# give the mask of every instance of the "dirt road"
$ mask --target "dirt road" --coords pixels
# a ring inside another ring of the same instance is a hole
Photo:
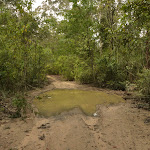
[[[134,108],[130,102],[120,104],[108,106],[97,106],[97,110],[99,115],[96,117],[92,117],[84,115],[77,107],[69,112],[64,112],[60,115],[55,117],[45,118],[33,116],[28,117],[26,120],[14,119],[8,119],[0,121],[0,150],[116,150],[150,150],[150,124],[145,121],[146,118],[150,117],[150,112]],[[55,88],[70,89],[99,90],[96,88],[85,85],[80,85],[74,82],[65,81],[61,81],[58,76],[49,76],[49,80],[53,81],[51,85],[49,85],[43,89],[35,90],[30,93],[31,96],[35,96],[40,93]],[[106,91],[107,93],[111,93],[122,94],[120,91]]]

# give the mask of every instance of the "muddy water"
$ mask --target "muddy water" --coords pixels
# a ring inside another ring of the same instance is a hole
[[[35,106],[38,108],[39,114],[44,115],[42,116],[51,117],[49,116],[60,114],[61,112],[70,110],[76,107],[79,107],[85,114],[90,115],[91,115],[96,112],[96,105],[101,104],[113,104],[123,102],[125,101],[120,97],[116,95],[110,94],[106,94],[105,92],[97,91],[90,91],[76,90],[56,89],[42,94],[37,97],[34,101]]]

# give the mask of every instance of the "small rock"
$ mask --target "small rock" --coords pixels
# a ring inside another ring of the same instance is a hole
[[[25,130],[24,132],[28,133],[30,130]]]
[[[50,128],[50,125],[47,125],[50,123],[45,123],[47,124],[43,124],[39,127],[37,128],[39,129],[43,129]]]
[[[44,134],[38,138],[41,140],[44,140],[45,139],[45,135]]]
[[[150,124],[150,117],[147,117],[144,121],[144,123],[148,124],[149,122]]]
[[[94,118],[95,117],[99,115],[96,113],[93,114]]]

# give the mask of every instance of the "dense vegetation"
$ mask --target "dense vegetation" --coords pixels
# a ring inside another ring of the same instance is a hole
[[[15,1],[1,2],[0,9],[0,65],[0,81],[1,89],[5,90],[9,90],[13,91],[22,90],[26,89],[28,86],[33,85],[40,85],[43,81],[45,77],[44,68],[44,64],[45,62],[43,57],[44,53],[42,48],[43,47],[39,45],[40,36],[39,38],[39,29],[38,25],[39,23],[33,15],[32,16],[33,12],[31,12],[31,5],[32,3],[26,1],[26,2],[19,1],[13,2]]]
[[[128,0],[124,1],[120,0],[58,0],[43,2],[43,5],[32,11],[32,0],[18,0],[14,1],[8,0],[0,1],[0,91],[23,91],[35,86],[41,86],[44,82],[47,73],[52,74],[59,74],[68,80],[75,80],[81,83],[92,83],[100,87],[125,90],[129,84],[133,83],[137,85],[137,88],[143,95],[150,96],[150,17],[150,4],[149,0]]]

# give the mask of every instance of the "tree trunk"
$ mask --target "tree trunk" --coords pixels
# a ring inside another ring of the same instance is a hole
[[[149,32],[147,30],[147,35],[146,48],[145,54],[146,64],[146,68],[149,69],[150,69],[150,52],[149,39]]]

